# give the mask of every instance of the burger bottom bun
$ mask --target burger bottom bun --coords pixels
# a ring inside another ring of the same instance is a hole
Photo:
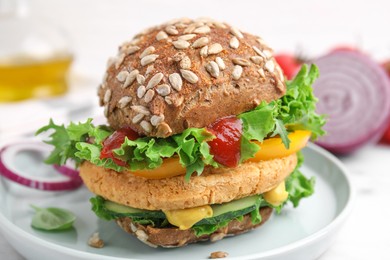
[[[228,225],[217,230],[209,235],[203,235],[199,237],[196,237],[192,229],[182,230],[173,227],[169,228],[155,228],[149,225],[145,226],[137,223],[133,223],[131,219],[127,217],[116,220],[118,225],[127,232],[133,234],[141,241],[150,246],[155,247],[159,246],[167,248],[180,247],[192,243],[200,241],[205,241],[209,240],[213,242],[223,239],[226,236],[232,236],[246,232],[247,232],[261,225],[268,220],[272,212],[271,207],[264,207],[259,210],[262,217],[262,221],[255,225],[252,223],[250,214],[245,215],[242,221],[236,220],[232,220]]]
[[[249,196],[255,194],[260,194],[268,191],[284,180],[293,170],[297,163],[297,156],[294,154],[286,157],[270,160],[258,162],[246,162],[234,168],[218,168],[206,167],[203,173],[199,176],[192,176],[189,182],[185,182],[184,175],[162,179],[147,179],[142,177],[138,177],[128,172],[117,172],[113,170],[103,168],[86,161],[80,166],[80,175],[88,189],[92,192],[114,202],[136,208],[151,210],[168,210],[189,208],[206,205],[223,203]]]

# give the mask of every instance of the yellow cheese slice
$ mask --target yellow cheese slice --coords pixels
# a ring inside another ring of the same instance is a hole
[[[175,226],[179,227],[180,230],[186,230],[190,228],[196,223],[205,218],[208,218],[213,216],[213,212],[212,208],[208,205],[204,205],[206,206],[201,206],[193,208],[186,209],[170,210],[163,210],[167,218],[168,222]]]
[[[270,204],[274,206],[278,206],[282,204],[283,202],[287,200],[288,196],[288,192],[286,190],[285,186],[285,182],[283,181],[277,186],[271,190],[263,194],[263,198]]]

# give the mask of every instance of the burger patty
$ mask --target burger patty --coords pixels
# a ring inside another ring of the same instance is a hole
[[[204,235],[197,237],[192,229],[182,230],[176,227],[164,228],[156,228],[149,225],[143,225],[132,222],[131,218],[126,217],[117,219],[116,221],[119,226],[127,232],[133,234],[140,240],[146,244],[153,247],[159,246],[168,248],[173,247],[180,247],[192,243],[200,241],[205,241],[209,240],[213,242],[220,240],[226,236],[232,236],[246,232],[247,232],[261,225],[268,220],[272,212],[272,208],[268,207],[259,208],[263,220],[257,224],[252,223],[250,214],[246,214],[241,221],[234,219],[226,226],[219,229],[213,233],[208,235]]]
[[[151,210],[166,210],[190,208],[200,206],[212,204],[219,204],[249,196],[255,194],[260,194],[268,191],[287,178],[294,169],[297,163],[297,156],[294,154],[286,157],[270,160],[258,162],[246,162],[234,168],[220,168],[206,167],[201,176],[192,176],[189,182],[186,182],[183,176],[178,176],[162,179],[147,179],[142,177],[138,177],[128,172],[119,172],[94,165],[86,160],[80,167],[80,175],[88,189],[92,192],[114,202],[136,208]]]

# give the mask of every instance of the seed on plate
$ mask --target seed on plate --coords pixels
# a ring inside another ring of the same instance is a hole
[[[149,81],[147,85],[146,89],[150,89],[154,87],[159,84],[161,80],[162,80],[164,75],[160,72],[161,73],[156,73]]]
[[[145,95],[146,91],[146,87],[143,85],[142,85],[138,87],[137,92],[137,97],[140,98],[141,98]]]
[[[250,60],[254,63],[257,64],[261,64],[263,60],[264,59],[260,56],[252,56],[251,58],[250,56]]]
[[[181,69],[180,71],[183,78],[190,83],[194,84],[194,83],[198,82],[199,79],[197,75],[193,72],[189,70]]]
[[[145,77],[143,75],[139,74],[136,76],[137,83],[141,85],[143,85],[145,81]]]
[[[173,42],[172,43],[176,49],[187,49],[190,45],[190,43],[186,41],[182,40],[178,40]]]
[[[152,54],[148,55],[142,58],[141,61],[141,65],[144,66],[154,62],[159,56],[160,55],[155,54]]]
[[[265,63],[265,67],[269,72],[273,73],[275,68],[275,65],[273,61],[271,60],[270,60]]]
[[[230,32],[235,36],[238,38],[243,39],[241,38],[245,38],[244,37],[240,30],[234,27],[231,27]]]
[[[183,40],[187,41],[192,39],[197,36],[196,35],[196,34],[185,34],[180,36],[179,35],[178,40]]]
[[[155,48],[152,46],[147,47],[144,51],[143,51],[139,57],[141,59],[148,55],[149,55],[155,52]]]
[[[243,71],[243,68],[239,65],[235,65],[233,70],[232,75],[234,80],[238,80],[241,76]]]
[[[200,48],[208,44],[209,43],[209,39],[206,37],[202,37],[198,39],[192,44],[193,49],[194,48]]]
[[[233,58],[232,60],[233,64],[237,65],[246,66],[250,66],[251,64],[248,60],[241,58]]]
[[[122,71],[118,73],[116,77],[117,80],[122,83],[124,82],[129,74],[129,72],[127,71]]]
[[[148,102],[149,104],[150,100],[151,102],[155,94],[155,91],[151,89],[150,89],[145,93],[144,100],[147,104]]]
[[[175,26],[171,25],[170,25],[166,27],[165,30],[169,35],[177,35],[179,33],[176,28]]]
[[[171,84],[171,85],[175,90],[180,91],[182,88],[182,79],[179,73],[174,73],[169,75],[169,81]]]
[[[203,57],[207,57],[208,55],[208,46],[207,45],[203,47],[202,47],[200,51],[200,56]]]
[[[166,96],[170,94],[171,93],[171,89],[169,85],[167,84],[162,84],[156,87],[156,89],[157,93],[161,96]]]
[[[104,95],[103,102],[106,103],[107,103],[111,100],[112,92],[110,89],[107,89]]]
[[[239,42],[237,38],[238,37],[232,37],[229,43],[229,46],[234,49],[237,49],[239,46]]]
[[[151,124],[154,126],[156,126],[163,122],[165,117],[163,116],[165,115],[160,114],[162,115],[153,115],[150,120]]]
[[[216,43],[212,44],[208,49],[208,54],[217,54],[223,50],[222,46],[220,45],[222,44]]]
[[[142,120],[140,124],[140,125],[145,131],[149,133],[150,132],[152,131],[152,126],[148,121]]]
[[[144,117],[145,115],[141,113],[140,113],[136,115],[135,115],[132,120],[132,123],[136,124],[140,122]]]
[[[186,57],[183,57],[179,64],[182,69],[190,69],[191,67],[191,61],[189,57],[188,56],[184,56]]]
[[[220,70],[224,70],[226,67],[226,66],[222,58],[218,57],[217,56],[216,60],[215,60]]]
[[[150,115],[150,111],[145,107],[141,105],[134,105],[132,106],[131,107],[131,108],[134,112],[146,115]]]
[[[210,32],[211,30],[209,26],[205,25],[200,27],[199,27],[194,30],[193,32],[199,34],[206,34]]]
[[[164,31],[161,31],[157,33],[156,38],[157,41],[160,41],[168,38],[167,32],[166,34]]]
[[[220,71],[219,72],[219,67],[217,63],[213,61],[209,62],[206,66],[206,69],[212,77],[217,78],[218,78]]]
[[[133,97],[127,96],[123,96],[118,102],[118,106],[119,108],[123,108],[125,107],[131,102],[132,98]]]
[[[126,88],[132,84],[136,78],[139,73],[139,71],[138,70],[134,70],[130,72],[127,77],[125,81],[125,82],[122,87],[125,88]]]

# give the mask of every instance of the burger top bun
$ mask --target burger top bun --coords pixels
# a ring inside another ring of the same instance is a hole
[[[105,109],[105,115],[113,128],[130,127],[142,135],[164,137],[179,133],[190,127],[206,127],[219,118],[238,114],[252,109],[263,101],[269,102],[282,96],[286,90],[283,73],[273,57],[272,51],[261,38],[241,31],[224,23],[205,18],[194,20],[185,18],[172,21],[146,30],[136,35],[132,40],[121,45],[116,57],[109,60],[107,71],[99,90],[100,103]]]

